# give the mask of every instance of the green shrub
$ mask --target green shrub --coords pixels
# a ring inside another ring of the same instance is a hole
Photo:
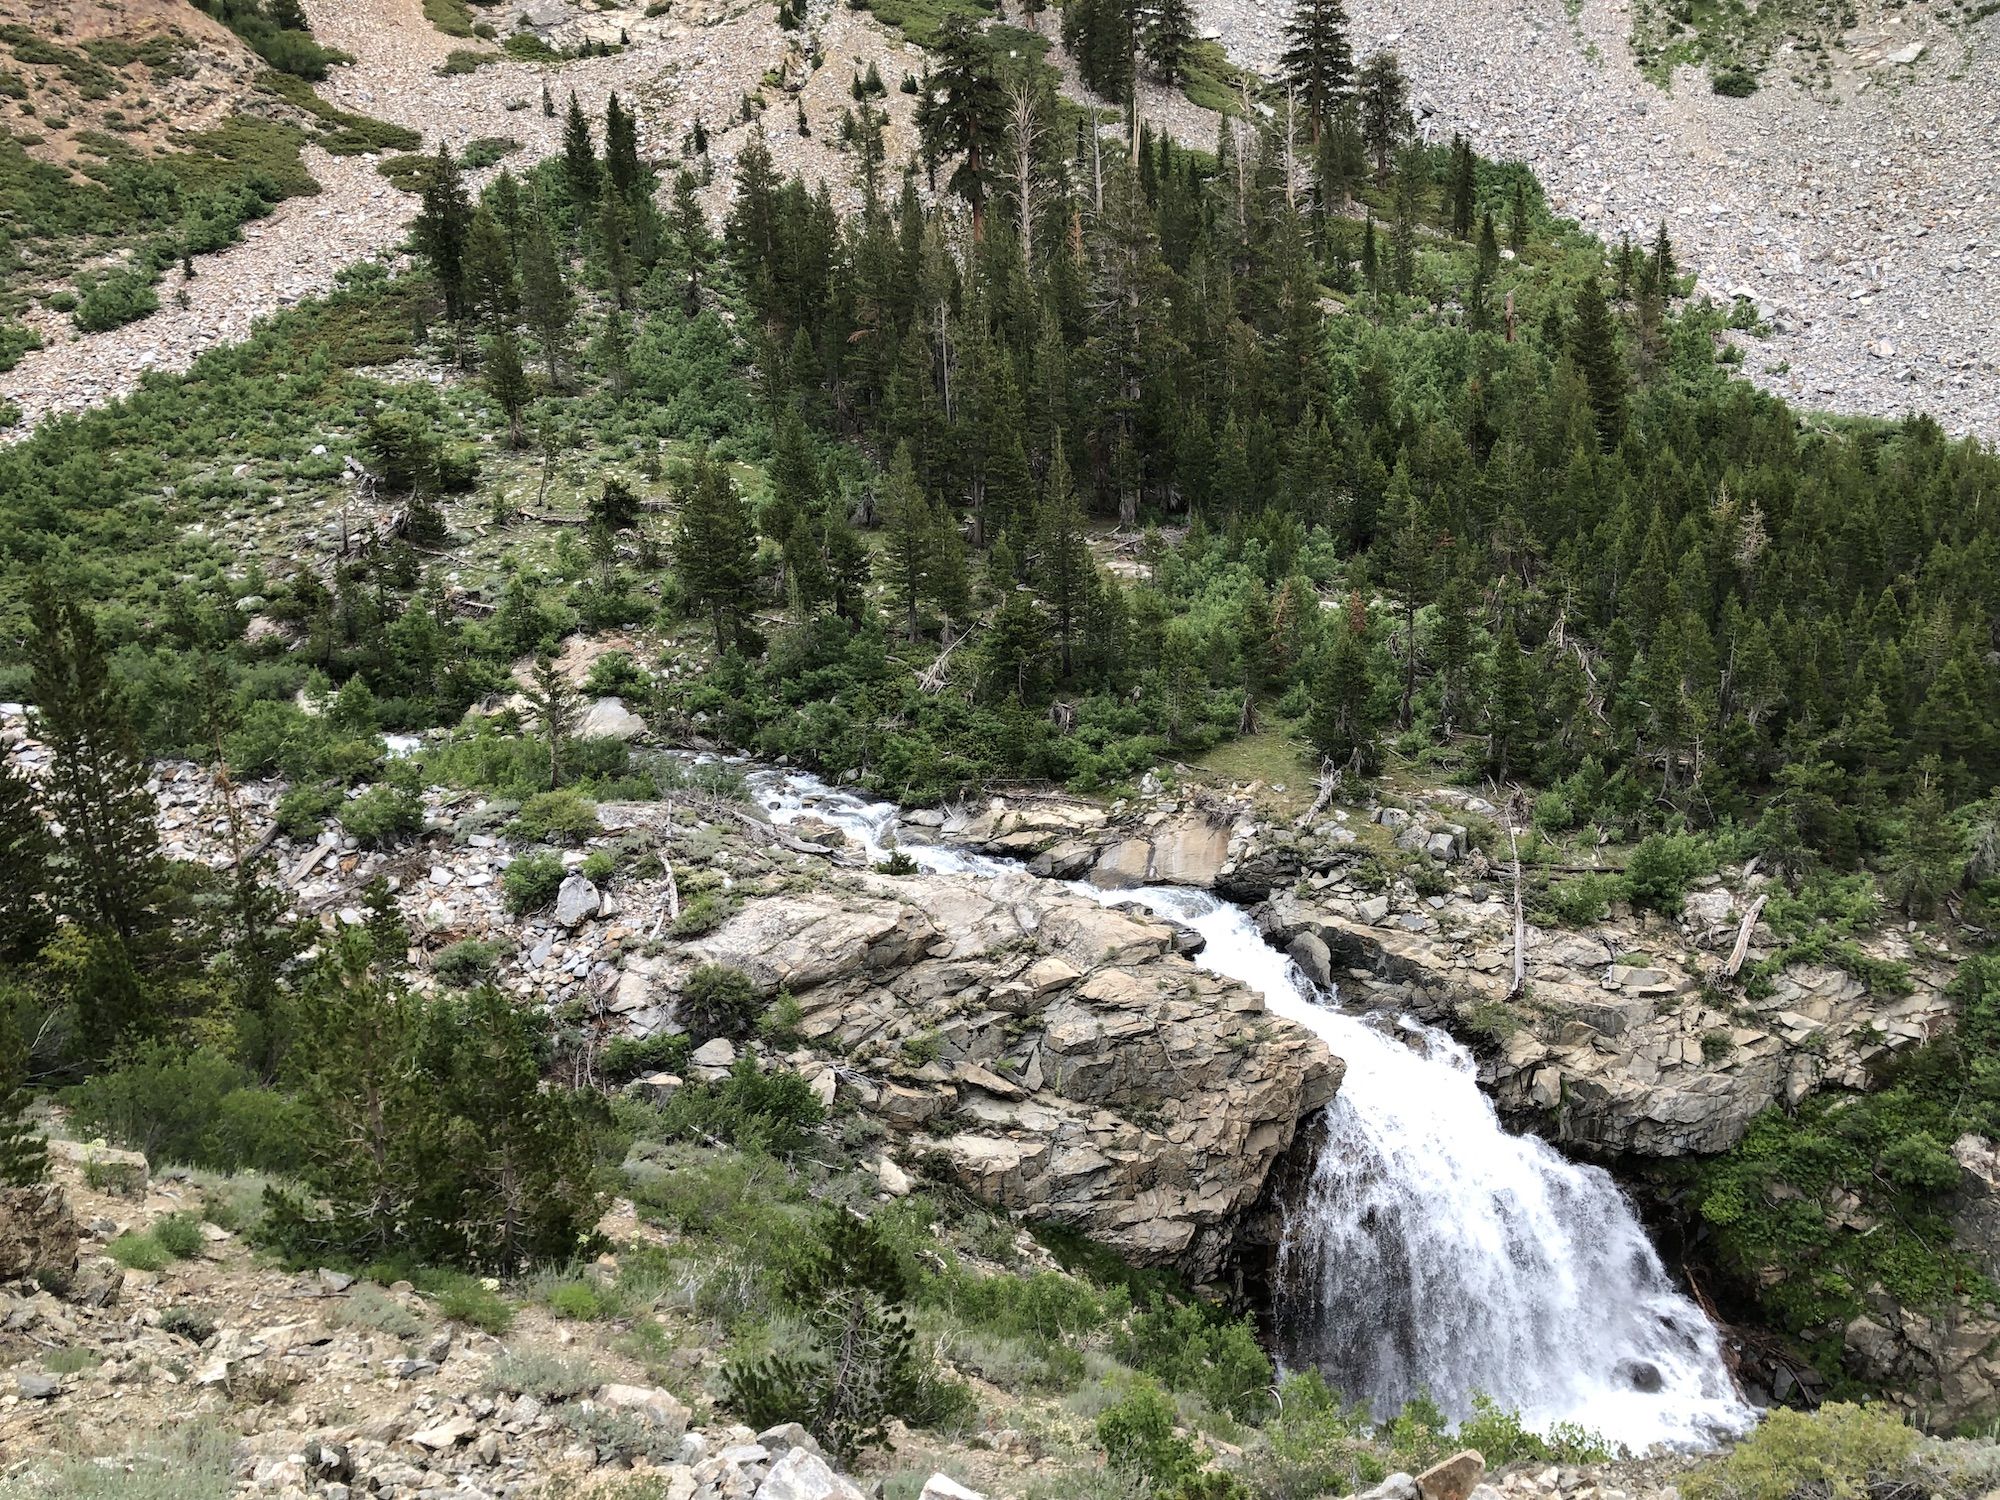
[[[552,1312],[559,1318],[578,1321],[594,1321],[610,1316],[614,1310],[614,1306],[595,1283],[588,1280],[578,1280],[560,1284],[550,1291],[546,1300]]]
[[[1919,1437],[1901,1416],[1886,1408],[1835,1402],[1809,1413],[1787,1408],[1773,1408],[1756,1431],[1737,1445],[1726,1457],[1687,1474],[1680,1487],[1689,1500],[1791,1500],[1804,1494],[1835,1500],[1857,1500],[1871,1492],[1871,1482],[1893,1475],[1914,1453]]]
[[[202,1242],[199,1222],[190,1215],[176,1213],[163,1216],[144,1232],[130,1231],[121,1234],[107,1245],[107,1253],[127,1268],[157,1272],[177,1260],[191,1259],[199,1254]]]
[[[197,1345],[204,1343],[216,1332],[217,1325],[213,1318],[197,1310],[183,1306],[174,1306],[162,1312],[157,1326],[163,1331],[184,1338]]]
[[[1678,915],[1686,894],[1697,879],[1714,871],[1719,861],[1713,842],[1700,836],[1658,834],[1645,839],[1635,847],[1626,865],[1625,880],[1633,903],[1670,915]]]
[[[517,837],[530,842],[571,843],[601,833],[596,804],[570,788],[537,793],[523,804],[510,831]]]
[[[72,318],[77,328],[86,333],[103,332],[136,320],[156,311],[159,305],[151,274],[133,270],[108,272],[87,286]]]
[[[1624,894],[1625,885],[1617,876],[1586,874],[1552,884],[1535,903],[1538,919],[1546,912],[1549,919],[1564,927],[1579,928],[1602,922],[1608,914],[1612,903]]]
[[[323,828],[327,819],[344,800],[338,787],[331,783],[307,783],[290,787],[279,800],[275,816],[280,830],[289,837],[302,842],[316,837]]]
[[[618,1038],[607,1045],[599,1059],[599,1073],[611,1084],[623,1083],[638,1076],[660,1072],[679,1074],[686,1066],[693,1044],[686,1035],[659,1035],[642,1039]]]
[[[586,1357],[535,1348],[508,1348],[493,1363],[487,1381],[489,1390],[510,1394],[527,1394],[542,1400],[569,1400],[595,1390],[604,1379]]]
[[[506,905],[515,915],[523,915],[546,908],[553,901],[564,878],[564,867],[560,856],[551,853],[539,852],[516,857],[506,868],[502,882]]]
[[[343,829],[365,847],[377,848],[386,847],[421,832],[424,821],[423,803],[415,793],[383,783],[370,788],[345,803],[338,816]]]
[[[786,1352],[724,1367],[728,1404],[755,1429],[791,1420],[800,1422],[845,1463],[880,1439],[891,1416],[919,1423],[937,1420],[954,1403],[936,1381],[901,1309],[910,1288],[905,1267],[871,1222],[835,1208],[825,1211],[782,1278],[782,1295],[804,1324],[805,1337]]]
[[[695,969],[688,977],[675,1003],[675,1016],[697,1044],[719,1037],[738,1039],[748,1036],[764,1006],[751,980],[744,973],[724,965],[705,964]]]
[[[1116,1347],[1128,1363],[1165,1383],[1171,1389],[1199,1394],[1210,1407],[1247,1423],[1261,1422],[1271,1409],[1273,1370],[1248,1319],[1233,1322],[1204,1306],[1190,1302],[1171,1302],[1155,1293],[1147,1309],[1133,1317]]]
[[[455,988],[471,988],[482,982],[490,975],[509,949],[509,944],[497,939],[467,938],[454,943],[439,951],[432,960],[432,969],[441,981]]]
[[[77,1128],[139,1150],[154,1162],[203,1166],[221,1171],[258,1170],[285,1174],[297,1166],[300,1108],[289,1096],[253,1086],[246,1071],[216,1051],[204,1049],[185,1052],[151,1041],[135,1049],[121,1067],[102,1072],[63,1093]]]
[[[1156,1492],[1173,1493],[1201,1472],[1201,1458],[1192,1440],[1176,1432],[1176,1412],[1172,1401],[1156,1383],[1142,1379],[1134,1382],[1129,1394],[1098,1416],[1096,1437],[1112,1465],[1144,1477]]]
[[[761,1151],[786,1159],[804,1149],[809,1133],[825,1121],[825,1111],[803,1078],[787,1070],[762,1071],[753,1057],[739,1056],[727,1077],[717,1085],[693,1080],[676,1091],[659,1112],[658,1127],[664,1139],[719,1139],[744,1149]]]
[[[170,1213],[157,1220],[151,1231],[160,1246],[175,1259],[191,1259],[199,1254],[203,1242],[198,1219],[184,1213]]]
[[[670,930],[674,937],[684,939],[702,936],[722,925],[733,911],[729,899],[720,892],[706,891],[698,894],[684,904],[680,915],[672,924]]]

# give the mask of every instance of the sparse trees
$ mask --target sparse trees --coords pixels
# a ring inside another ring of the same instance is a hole
[[[1310,138],[1315,145],[1321,142],[1354,81],[1354,64],[1343,0],[1298,0],[1285,29],[1286,47],[1280,59],[1280,76],[1308,122]]]

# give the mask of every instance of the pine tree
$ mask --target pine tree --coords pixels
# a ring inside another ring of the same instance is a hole
[[[604,172],[611,188],[619,197],[629,202],[638,200],[644,185],[644,171],[638,155],[636,116],[621,105],[614,91],[609,97],[606,108]]]
[[[1144,53],[1159,78],[1169,85],[1177,85],[1184,76],[1191,50],[1197,37],[1196,17],[1190,0],[1154,0],[1150,17],[1144,31]]]
[[[33,732],[50,751],[51,763],[41,794],[49,823],[61,829],[49,882],[54,905],[81,933],[89,951],[74,997],[80,1008],[82,1033],[92,1056],[103,1057],[116,1043],[149,1030],[156,997],[145,979],[167,956],[171,938],[164,902],[167,867],[160,846],[150,766],[141,751],[125,696],[111,677],[109,660],[90,612],[72,592],[58,595],[46,578],[31,583]]]
[[[1075,494],[1062,442],[1057,438],[1051,440],[1049,468],[1037,516],[1037,539],[1032,577],[1036,591],[1050,620],[1059,650],[1061,679],[1071,681],[1081,643],[1083,620],[1094,569],[1084,531],[1083,515]]]
[[[503,329],[487,340],[484,353],[483,382],[489,395],[507,418],[509,447],[520,449],[523,439],[523,417],[531,392],[522,363],[519,343],[511,330]]]
[[[1505,618],[1493,646],[1487,706],[1488,765],[1499,779],[1525,774],[1539,731],[1526,660],[1510,615]]]
[[[545,652],[534,663],[522,694],[535,716],[539,735],[546,745],[549,789],[554,790],[561,786],[565,756],[578,720],[579,698],[553,655]]]
[[[1356,82],[1361,132],[1368,148],[1374,156],[1378,178],[1387,181],[1398,150],[1411,128],[1408,100],[1408,84],[1395,51],[1385,50],[1372,54],[1361,67]]]
[[[6,758],[0,755],[0,964],[26,964],[38,956],[54,927],[48,903],[48,886],[54,844],[37,804],[32,783]]]
[[[1919,768],[1916,789],[1904,809],[1901,827],[1889,857],[1889,887],[1896,901],[1912,917],[1925,920],[1938,914],[1947,896],[1961,884],[1965,867],[1957,830],[1942,792],[1943,768],[1935,756],[1926,757]]]
[[[892,602],[905,615],[907,635],[914,640],[919,634],[919,608],[927,596],[933,534],[930,509],[916,475],[908,443],[899,443],[881,485],[880,511],[886,531],[883,576]]]
[[[561,385],[560,365],[567,352],[575,301],[545,213],[538,209],[530,217],[521,253],[521,301],[523,318],[540,343],[551,388]]]
[[[734,480],[703,451],[677,496],[681,514],[674,540],[674,563],[688,604],[708,613],[714,630],[717,652],[725,655],[738,640],[750,612],[755,575],[755,541],[747,512]]]
[[[1375,708],[1376,685],[1371,664],[1366,602],[1357,589],[1333,627],[1314,689],[1307,725],[1308,737],[1319,755],[1356,774],[1372,774],[1378,760],[1377,719]]]
[[[1406,464],[1397,463],[1384,504],[1383,526],[1388,538],[1388,564],[1382,579],[1396,600],[1402,617],[1403,680],[1397,722],[1403,729],[1411,725],[1419,656],[1416,635],[1417,614],[1430,599],[1434,583],[1436,535],[1413,491]]]
[[[573,91],[570,95],[563,136],[563,174],[570,200],[579,224],[588,224],[587,213],[596,201],[600,168],[588,121]]]
[[[1338,107],[1353,85],[1354,65],[1343,0],[1297,0],[1285,30],[1286,47],[1280,58],[1280,77],[1307,118],[1312,143],[1321,143]]]
[[[13,1010],[0,1002],[0,1188],[32,1187],[47,1179],[48,1157],[43,1137],[25,1118],[30,1098],[26,1087],[27,1057]]]
[[[421,197],[421,205],[413,223],[412,234],[417,250],[429,263],[445,304],[446,319],[457,324],[467,314],[466,255],[474,214],[461,172],[448,144],[441,144],[428,172]]]
[[[1449,191],[1451,230],[1453,237],[1462,241],[1471,241],[1474,228],[1477,192],[1477,168],[1475,155],[1469,143],[1455,135],[1452,148],[1453,156],[1452,175]]]
[[[1674,251],[1663,220],[1658,226],[1651,258],[1650,270],[1662,299],[1671,298],[1675,289],[1678,269]]]
[[[981,238],[992,170],[1002,137],[1007,102],[998,81],[990,43],[974,23],[961,13],[952,13],[940,27],[935,51],[937,63],[916,115],[926,149],[936,158],[963,157],[947,184],[947,190],[965,199],[971,210],[974,239]]]
[[[1571,353],[1587,385],[1599,435],[1606,449],[1615,446],[1623,429],[1626,376],[1617,345],[1615,327],[1596,274],[1587,276],[1576,294],[1574,304],[1575,320],[1571,334]]]
[[[1518,256],[1527,250],[1529,232],[1529,219],[1525,185],[1517,175],[1509,200],[1508,223],[1509,248]]]
[[[472,215],[463,262],[463,282],[467,314],[481,320],[497,331],[518,310],[518,289],[514,257],[505,229],[495,209],[483,202]]]

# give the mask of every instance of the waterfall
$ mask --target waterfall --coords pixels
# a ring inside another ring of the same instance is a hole
[[[1697,1306],[1673,1286],[1626,1196],[1604,1170],[1571,1162],[1535,1136],[1509,1134],[1477,1084],[1471,1056],[1446,1034],[1409,1018],[1348,1013],[1263,938],[1244,911],[1204,891],[1166,886],[1107,892],[1079,882],[1070,888],[1111,905],[1137,901],[1205,937],[1196,964],[1259,990],[1270,1009],[1320,1035],[1347,1066],[1338,1094],[1328,1109],[1310,1177],[1287,1213],[1278,1264],[1276,1322],[1281,1357],[1293,1366],[1316,1365],[1332,1385],[1385,1418],[1425,1391],[1454,1419],[1470,1414],[1475,1396],[1489,1396],[1540,1431],[1557,1422],[1578,1424],[1639,1452],[1657,1445],[1705,1446],[1746,1429],[1754,1417],[1725,1372],[1716,1331]],[[779,822],[807,813],[844,831],[877,859],[896,836],[897,809],[830,790],[810,777],[753,776],[757,796]],[[1012,863],[913,841],[903,851],[932,872],[977,877],[1019,871]]]

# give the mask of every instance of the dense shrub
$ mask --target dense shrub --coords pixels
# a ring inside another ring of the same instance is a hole
[[[509,910],[518,916],[546,908],[554,899],[565,875],[561,857],[544,851],[516,857],[506,868],[502,881],[505,900]]]
[[[371,787],[345,803],[340,809],[339,820],[342,828],[365,847],[386,847],[421,832],[424,821],[423,801],[413,792],[393,785],[383,784]]]
[[[1677,915],[1689,890],[1697,879],[1714,871],[1719,860],[1713,842],[1699,836],[1658,834],[1642,840],[1631,853],[1625,873],[1626,887],[1634,903],[1670,915]]]
[[[764,1005],[751,979],[740,971],[720,964],[704,964],[695,969],[687,978],[675,1002],[675,1017],[698,1044],[717,1037],[740,1039],[749,1035]]]
[[[523,803],[512,830],[519,838],[534,842],[572,843],[602,832],[596,813],[596,804],[571,788],[539,792]]]
[[[1793,1500],[1800,1495],[1818,1495],[1833,1500],[1861,1500],[1876,1481],[1890,1479],[1915,1451],[1919,1437],[1900,1415],[1888,1409],[1835,1402],[1809,1413],[1780,1407],[1769,1412],[1756,1431],[1736,1445],[1726,1457],[1694,1471],[1682,1481],[1682,1492],[1692,1500]]]
[[[78,1129],[141,1150],[152,1162],[202,1166],[222,1171],[257,1170],[284,1174],[298,1164],[299,1107],[291,1098],[254,1085],[246,1069],[212,1050],[181,1051],[153,1041],[140,1046],[121,1066],[102,1072],[65,1092],[64,1100]]]

